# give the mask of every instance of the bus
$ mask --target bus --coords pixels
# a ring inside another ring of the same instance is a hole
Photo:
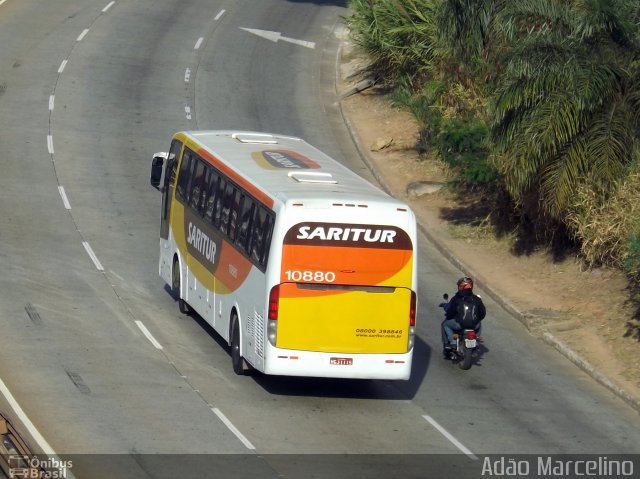
[[[185,131],[174,134],[169,151],[153,155],[150,184],[161,192],[159,275],[170,287],[182,313],[194,312],[203,318],[229,346],[233,372],[241,375],[253,369],[268,375],[404,380],[410,377],[415,334],[417,275],[417,240],[415,215],[406,204],[390,196],[305,141],[296,137],[249,131]]]

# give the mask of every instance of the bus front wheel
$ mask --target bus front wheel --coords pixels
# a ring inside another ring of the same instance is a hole
[[[180,273],[179,262],[176,256],[173,261],[172,274],[172,291],[175,298],[177,298],[178,302],[179,311],[184,314],[190,314],[192,311],[191,307],[181,297],[181,288]]]

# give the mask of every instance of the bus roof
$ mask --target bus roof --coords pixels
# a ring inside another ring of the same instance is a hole
[[[357,201],[378,202],[403,204],[302,139],[289,136],[246,131],[237,131],[204,130],[177,132],[176,137],[183,136],[196,144],[210,161],[220,161],[238,173],[268,195],[284,202],[289,201],[331,198],[344,201]]]

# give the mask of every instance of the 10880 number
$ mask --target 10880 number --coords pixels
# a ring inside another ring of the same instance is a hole
[[[287,281],[292,281],[297,282],[302,281],[307,282],[330,283],[334,282],[336,278],[335,272],[309,271],[289,270],[284,273],[286,277]]]

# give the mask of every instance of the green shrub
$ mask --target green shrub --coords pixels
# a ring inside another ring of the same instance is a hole
[[[437,134],[435,136],[434,145],[443,160],[453,169],[459,172],[462,180],[469,184],[486,184],[494,182],[497,178],[497,172],[488,161],[489,150],[487,146],[488,129],[485,123],[477,119],[465,121],[459,118],[442,118],[439,122]]]
[[[624,271],[633,278],[640,279],[640,225],[635,225],[635,230],[629,235],[627,243],[627,254],[623,264]]]
[[[607,265],[620,268],[633,275],[640,273],[640,173],[632,173],[619,185],[617,191],[608,196],[602,195],[589,185],[585,184],[579,187],[566,218],[566,223],[580,243],[581,254],[586,263],[591,266]]]

